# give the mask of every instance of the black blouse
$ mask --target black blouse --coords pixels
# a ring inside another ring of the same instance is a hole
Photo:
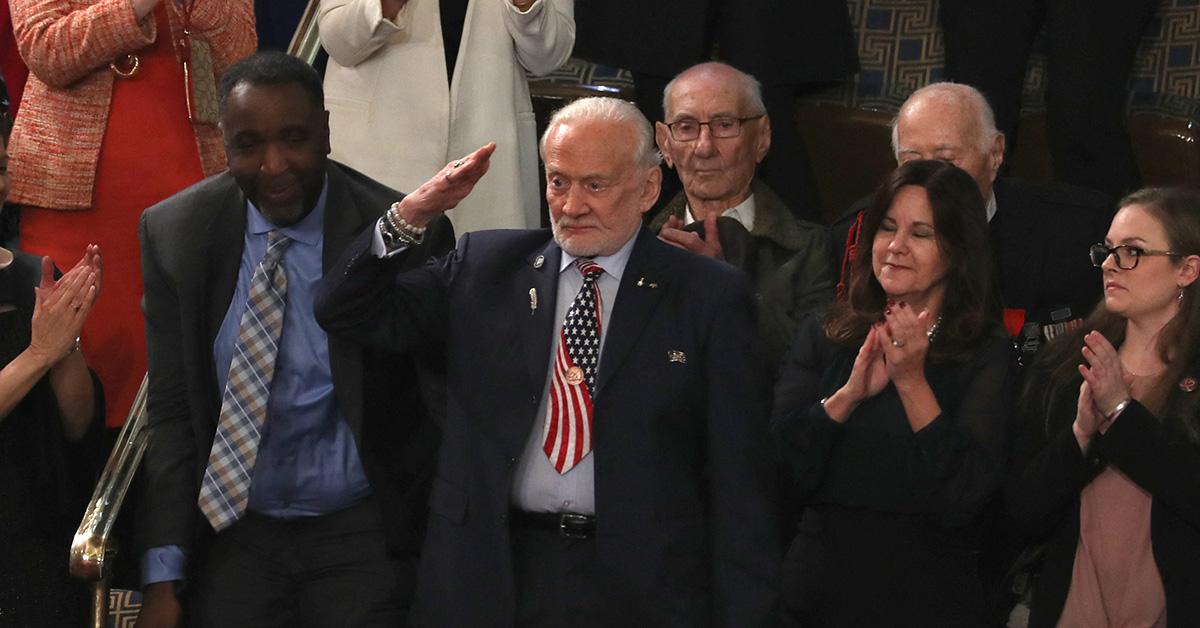
[[[916,434],[912,430],[895,387],[890,384],[879,394],[862,402],[841,425],[829,418],[818,401],[835,393],[848,379],[857,350],[838,346],[825,338],[820,318],[810,315],[801,324],[797,339],[786,358],[775,393],[773,431],[782,442],[785,458],[798,492],[796,496],[808,504],[831,504],[918,515],[946,527],[960,526],[972,520],[1001,484],[1013,373],[1012,342],[1000,335],[983,340],[970,361],[926,365],[926,377],[943,413]]]

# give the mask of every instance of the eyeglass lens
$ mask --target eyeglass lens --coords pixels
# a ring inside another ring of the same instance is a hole
[[[1117,267],[1124,270],[1131,270],[1136,267],[1139,257],[1140,250],[1135,247],[1125,246],[1121,246],[1109,248],[1101,244],[1095,244],[1090,249],[1090,255],[1093,265],[1100,268],[1110,255],[1115,255]]]
[[[716,138],[727,138],[739,136],[741,123],[740,119],[729,117],[716,117],[707,122],[702,122],[692,119],[679,120],[670,126],[673,137],[679,141],[686,141],[693,140],[699,137],[702,126],[708,125],[712,136]]]

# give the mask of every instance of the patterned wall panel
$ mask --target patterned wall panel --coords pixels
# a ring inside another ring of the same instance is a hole
[[[1196,0],[1165,0],[1151,20],[1142,38],[1128,84],[1130,109],[1137,111],[1161,110],[1161,114],[1178,117],[1181,111],[1194,108],[1179,99],[1200,99],[1200,3]],[[1033,46],[1023,92],[1022,109],[1027,112],[1045,110],[1045,85],[1047,78],[1046,42],[1044,33],[1038,37]]]
[[[109,592],[109,610],[108,619],[106,624],[107,628],[134,628],[142,605],[142,597],[140,592],[132,590],[114,589]]]
[[[897,109],[912,91],[931,82],[942,80],[944,73],[944,44],[937,16],[938,0],[847,0],[851,21],[857,37],[861,72],[846,84],[829,89],[804,100],[811,102],[837,104],[890,111]]]
[[[613,91],[614,96],[623,90],[632,93],[633,85],[632,75],[629,71],[596,64],[573,57],[561,67],[547,75],[531,80],[531,85],[546,84],[590,85],[609,88]]]
[[[1137,55],[1130,85],[1131,91],[1144,93],[1151,92],[1195,98],[1200,98],[1200,4],[1193,0],[1167,0],[1154,17],[1145,34]]]
[[[937,17],[939,0],[846,0],[857,39],[862,71],[852,79],[805,97],[807,102],[893,111],[917,88],[944,78],[944,48],[942,32]],[[1182,111],[1194,109],[1186,99],[1200,100],[1200,0],[1164,0],[1143,38],[1129,83],[1131,109],[1140,111],[1162,109],[1164,114],[1178,116]],[[573,59],[560,69],[534,83],[597,85],[619,91],[633,89],[630,72]],[[1026,75],[1022,106],[1026,112],[1044,110],[1046,80],[1045,34],[1041,34],[1034,44]]]

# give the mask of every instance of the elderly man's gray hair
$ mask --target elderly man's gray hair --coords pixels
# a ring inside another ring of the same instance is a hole
[[[628,125],[636,133],[636,143],[632,147],[634,161],[638,166],[646,168],[657,166],[662,159],[655,145],[652,126],[643,114],[630,102],[613,97],[589,97],[577,100],[556,111],[551,117],[539,143],[540,154],[545,160],[545,147],[547,138],[556,127],[563,124],[602,121]]]
[[[919,99],[937,99],[956,106],[972,115],[978,131],[978,145],[981,151],[988,151],[999,132],[996,127],[994,113],[983,94],[972,86],[951,82],[939,82],[930,84],[913,92],[904,103],[890,124],[892,149],[895,157],[899,156],[899,145],[898,128],[899,118],[911,104]]]
[[[727,73],[734,77],[737,82],[743,101],[749,110],[742,114],[747,116],[766,115],[766,110],[762,96],[762,87],[760,81],[753,76],[725,63],[712,61],[701,63],[693,66],[676,75],[666,86],[663,93],[663,108],[664,116],[669,116],[671,98],[678,83],[682,80],[696,74],[722,72]]]

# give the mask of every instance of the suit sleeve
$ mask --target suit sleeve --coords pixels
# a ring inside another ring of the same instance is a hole
[[[1007,434],[1010,417],[1014,365],[1011,346],[1007,339],[997,339],[983,347],[969,368],[957,407],[943,409],[943,413],[914,435],[914,446],[910,453],[910,482],[915,498],[934,522],[947,527],[965,525],[976,517],[1002,486]]]
[[[397,352],[412,352],[419,355],[437,353],[446,337],[449,289],[469,242],[469,236],[464,236],[458,247],[441,257],[429,259],[434,248],[446,245],[439,235],[432,235],[420,246],[408,248],[391,257],[381,258],[371,254],[371,244],[376,226],[373,222],[347,249],[335,267],[342,271],[327,274],[318,287],[314,305],[317,322],[328,332],[364,345]],[[426,233],[437,234],[450,227],[444,216]]]
[[[144,493],[141,499],[139,545],[143,548],[178,546],[186,551],[192,541],[198,511],[196,500],[198,493],[197,456],[209,453],[198,451],[190,419],[184,370],[180,308],[179,299],[161,264],[155,230],[144,213],[139,230],[141,242],[144,294],[142,303],[148,347],[147,446],[143,463]]]
[[[509,0],[497,0],[505,3],[504,17],[505,25],[513,40],[518,61],[530,74],[541,76],[552,72],[568,60],[574,47],[575,39],[574,0],[537,0],[524,14],[517,10]]]
[[[824,339],[819,317],[814,314],[804,318],[798,326],[796,337],[785,359],[774,393],[774,404],[771,430],[777,453],[792,487],[788,496],[803,502],[819,487],[832,449],[842,436],[844,426],[830,418],[819,401],[821,377],[830,366],[821,351]]]
[[[1092,479],[1090,469],[1095,461],[1095,447],[1087,456],[1080,449],[1071,429],[1078,394],[1052,396],[1051,390],[1056,388],[1048,373],[1036,361],[1025,375],[1027,380],[1021,401],[1021,410],[1017,415],[1011,467],[1005,484],[1005,503],[1010,517],[1024,535],[1042,539],[1056,530],[1083,488]],[[1079,381],[1062,388],[1077,391]]]
[[[1200,527],[1200,447],[1179,435],[1162,420],[1156,417],[1144,406],[1134,400],[1113,422],[1104,434],[1096,438],[1095,443],[1100,455],[1123,472],[1138,485],[1152,494],[1153,498],[1196,527]]]
[[[776,605],[778,568],[780,559],[777,500],[774,472],[767,451],[767,416],[770,392],[756,350],[758,343],[753,314],[753,301],[747,280],[739,275],[737,283],[720,290],[706,334],[705,378],[707,391],[709,508],[714,626],[756,626],[769,624]]]

